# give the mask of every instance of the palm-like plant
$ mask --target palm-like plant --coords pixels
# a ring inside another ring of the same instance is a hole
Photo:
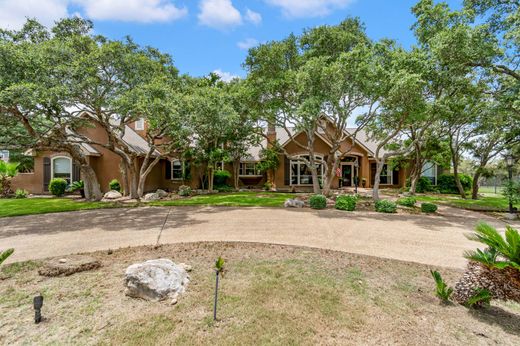
[[[520,270],[520,236],[519,232],[508,225],[505,232],[505,238],[493,227],[485,223],[478,223],[475,233],[468,235],[467,238],[484,244],[489,247],[483,251],[479,249],[475,251],[470,251],[466,252],[465,257],[472,260],[494,267],[502,269],[506,267],[512,267]]]
[[[520,235],[518,231],[509,226],[506,227],[505,236],[503,236],[493,227],[485,223],[479,223],[476,228],[475,233],[468,235],[468,239],[473,240],[485,245],[487,248],[483,250],[479,249],[465,253],[465,257],[470,261],[467,269],[463,276],[455,286],[454,298],[459,302],[466,305],[474,299],[476,292],[488,292],[491,297],[503,300],[512,300],[520,302]]]
[[[14,250],[15,249],[11,248],[4,251],[0,251],[0,265],[11,255],[14,253]]]
[[[12,193],[11,184],[11,178],[15,176],[18,172],[18,163],[6,162],[0,159],[0,195],[6,197]]]

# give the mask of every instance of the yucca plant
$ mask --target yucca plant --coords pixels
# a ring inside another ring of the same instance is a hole
[[[4,251],[0,251],[0,265],[10,256],[14,253],[14,249],[12,248],[11,248]]]
[[[436,293],[437,297],[441,299],[442,301],[446,303],[450,301],[451,296],[453,292],[453,288],[447,286],[440,273],[437,271],[430,270],[430,272],[436,284]]]
[[[476,241],[486,246],[485,250],[479,249],[472,251],[466,251],[465,256],[469,261],[466,271],[455,286],[454,299],[460,303],[467,305],[475,299],[475,293],[485,289],[489,293],[489,297],[504,300],[512,300],[520,303],[520,235],[518,231],[509,226],[506,227],[505,235],[503,236],[493,227],[485,223],[479,223],[476,228],[475,233],[468,235],[468,239]],[[480,295],[484,296],[485,292]]]

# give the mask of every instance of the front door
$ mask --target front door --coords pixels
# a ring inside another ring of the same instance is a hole
[[[352,165],[342,165],[342,186],[345,187],[349,186],[348,187],[352,186],[352,175],[353,177]]]

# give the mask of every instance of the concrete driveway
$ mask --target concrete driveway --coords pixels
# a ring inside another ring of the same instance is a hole
[[[107,209],[5,218],[0,218],[0,249],[14,247],[16,251],[9,261],[17,261],[132,246],[185,242],[212,241],[236,241],[272,243],[323,248],[354,253],[448,267],[463,268],[466,260],[462,257],[464,250],[475,248],[476,244],[467,240],[463,235],[472,230],[479,220],[483,220],[503,229],[505,224],[483,214],[444,207],[440,207],[440,215],[383,214],[363,211],[350,213],[331,210],[317,211],[306,209],[207,207],[143,207],[145,208]]]

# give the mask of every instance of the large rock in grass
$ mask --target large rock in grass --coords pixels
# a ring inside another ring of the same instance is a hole
[[[144,194],[143,200],[147,202],[155,201],[160,200],[160,197],[158,193],[149,193],[145,195]]]
[[[105,200],[111,200],[118,199],[123,197],[121,193],[117,191],[113,190],[110,191],[106,193],[105,194],[103,198]]]
[[[180,294],[184,293],[189,280],[188,274],[186,270],[186,265],[179,265],[168,259],[156,259],[130,265],[126,270],[125,275],[125,283],[126,289],[125,294],[132,297],[155,301],[160,301],[168,298],[175,299]]]
[[[168,193],[165,191],[161,189],[157,189],[155,193],[161,198],[163,198],[168,197]]]
[[[296,199],[287,199],[284,203],[284,207],[287,208],[303,208],[305,204],[304,201],[303,201]]]

